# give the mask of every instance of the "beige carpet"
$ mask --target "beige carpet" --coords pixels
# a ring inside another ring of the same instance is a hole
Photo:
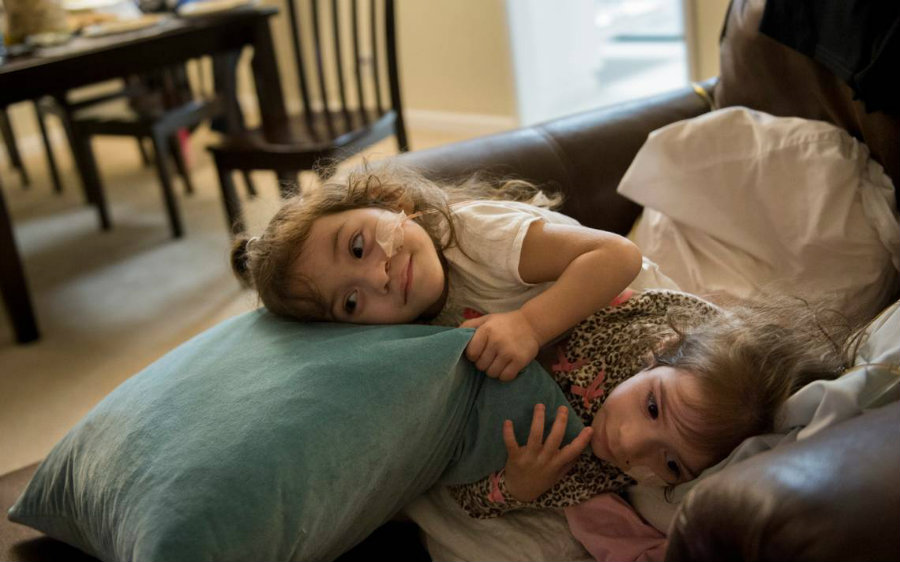
[[[41,459],[78,420],[117,385],[183,341],[226,318],[257,307],[253,293],[241,289],[231,273],[228,258],[229,241],[215,172],[203,147],[210,135],[200,130],[194,135],[192,175],[197,191],[193,196],[185,196],[180,181],[176,184],[186,231],[184,239],[172,239],[154,169],[141,164],[134,140],[103,138],[94,143],[111,210],[113,230],[100,231],[96,212],[84,203],[79,181],[66,148],[57,149],[65,185],[62,195],[53,194],[43,151],[38,143],[27,143],[24,155],[33,186],[24,191],[5,157],[0,158],[0,175],[43,338],[34,344],[16,345],[6,314],[0,315],[0,475]],[[250,232],[260,230],[280,203],[273,175],[260,171],[254,177],[261,196],[244,202]],[[466,134],[447,135],[411,130],[412,147],[420,149],[466,138]],[[394,139],[387,139],[366,153],[373,160],[396,153]],[[303,177],[303,181],[316,181],[312,175]]]

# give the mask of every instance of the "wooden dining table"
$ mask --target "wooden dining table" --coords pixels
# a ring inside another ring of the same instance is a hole
[[[277,8],[246,6],[200,17],[185,18],[171,17],[152,27],[107,36],[75,38],[63,45],[40,49],[29,55],[6,59],[0,66],[0,107],[87,85],[159,69],[200,57],[226,55],[234,59],[245,46],[253,46],[252,66],[263,131],[274,139],[276,125],[286,119],[286,111],[278,72],[269,20],[278,12]],[[18,342],[25,343],[39,339],[39,332],[25,274],[16,243],[6,202],[0,190],[0,290]],[[233,82],[224,88],[225,106],[237,108],[236,89]],[[104,196],[97,188],[97,182],[85,181],[89,199],[100,202]],[[97,204],[101,228],[110,229],[110,223],[105,204]]]

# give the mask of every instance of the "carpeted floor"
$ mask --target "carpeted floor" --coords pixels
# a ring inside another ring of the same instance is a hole
[[[136,145],[132,139],[100,138],[94,143],[111,210],[113,230],[101,232],[95,211],[84,203],[78,177],[66,148],[57,150],[65,186],[62,195],[53,194],[42,149],[37,142],[23,147],[26,166],[32,177],[32,187],[24,190],[6,158],[0,159],[0,175],[43,338],[33,344],[17,345],[4,312],[0,317],[0,475],[39,460],[89,409],[125,379],[187,339],[226,318],[257,307],[253,293],[242,290],[231,274],[228,259],[229,242],[215,171],[203,147],[210,135],[201,130],[192,138],[192,174],[197,192],[186,197],[179,181],[176,186],[186,229],[184,239],[172,239],[154,169],[142,165]],[[253,175],[261,196],[244,202],[250,232],[260,230],[280,204],[273,175],[262,172]],[[419,149],[467,138],[468,134],[440,134],[411,130],[412,147]],[[372,160],[396,153],[392,137],[365,153]],[[315,182],[314,175],[302,176],[302,182]]]

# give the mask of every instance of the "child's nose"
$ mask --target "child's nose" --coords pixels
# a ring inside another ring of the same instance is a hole
[[[379,260],[367,265],[366,270],[366,279],[372,290],[378,293],[387,293],[389,288],[390,274],[390,260]]]
[[[619,459],[620,462],[626,462],[633,467],[637,465],[644,464],[647,458],[650,442],[639,428],[633,425],[629,425],[622,428],[620,443],[622,449],[621,453],[624,457]]]

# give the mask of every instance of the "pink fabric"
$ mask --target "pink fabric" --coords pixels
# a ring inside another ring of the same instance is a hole
[[[577,385],[572,385],[570,390],[574,395],[582,397],[585,408],[589,409],[594,400],[603,396],[604,392],[603,388],[600,386],[605,379],[606,375],[605,370],[600,370],[591,383],[586,389]]]
[[[644,521],[621,497],[614,493],[606,493],[597,496],[581,504],[564,509],[571,532],[584,546],[596,561],[628,561],[655,562],[664,560],[666,547],[666,539],[665,535]]]
[[[502,490],[500,488],[500,478],[503,472],[501,469],[500,473],[495,472],[491,474],[491,491],[488,496],[488,500],[494,503],[506,503]]]
[[[584,365],[586,361],[582,358],[573,363],[568,361],[565,350],[564,344],[559,344],[556,348],[558,361],[551,367],[554,372],[563,373],[567,373],[577,369]]]
[[[621,292],[618,296],[611,301],[610,306],[618,306],[625,302],[629,299],[635,294],[634,290],[626,288],[625,290]]]

